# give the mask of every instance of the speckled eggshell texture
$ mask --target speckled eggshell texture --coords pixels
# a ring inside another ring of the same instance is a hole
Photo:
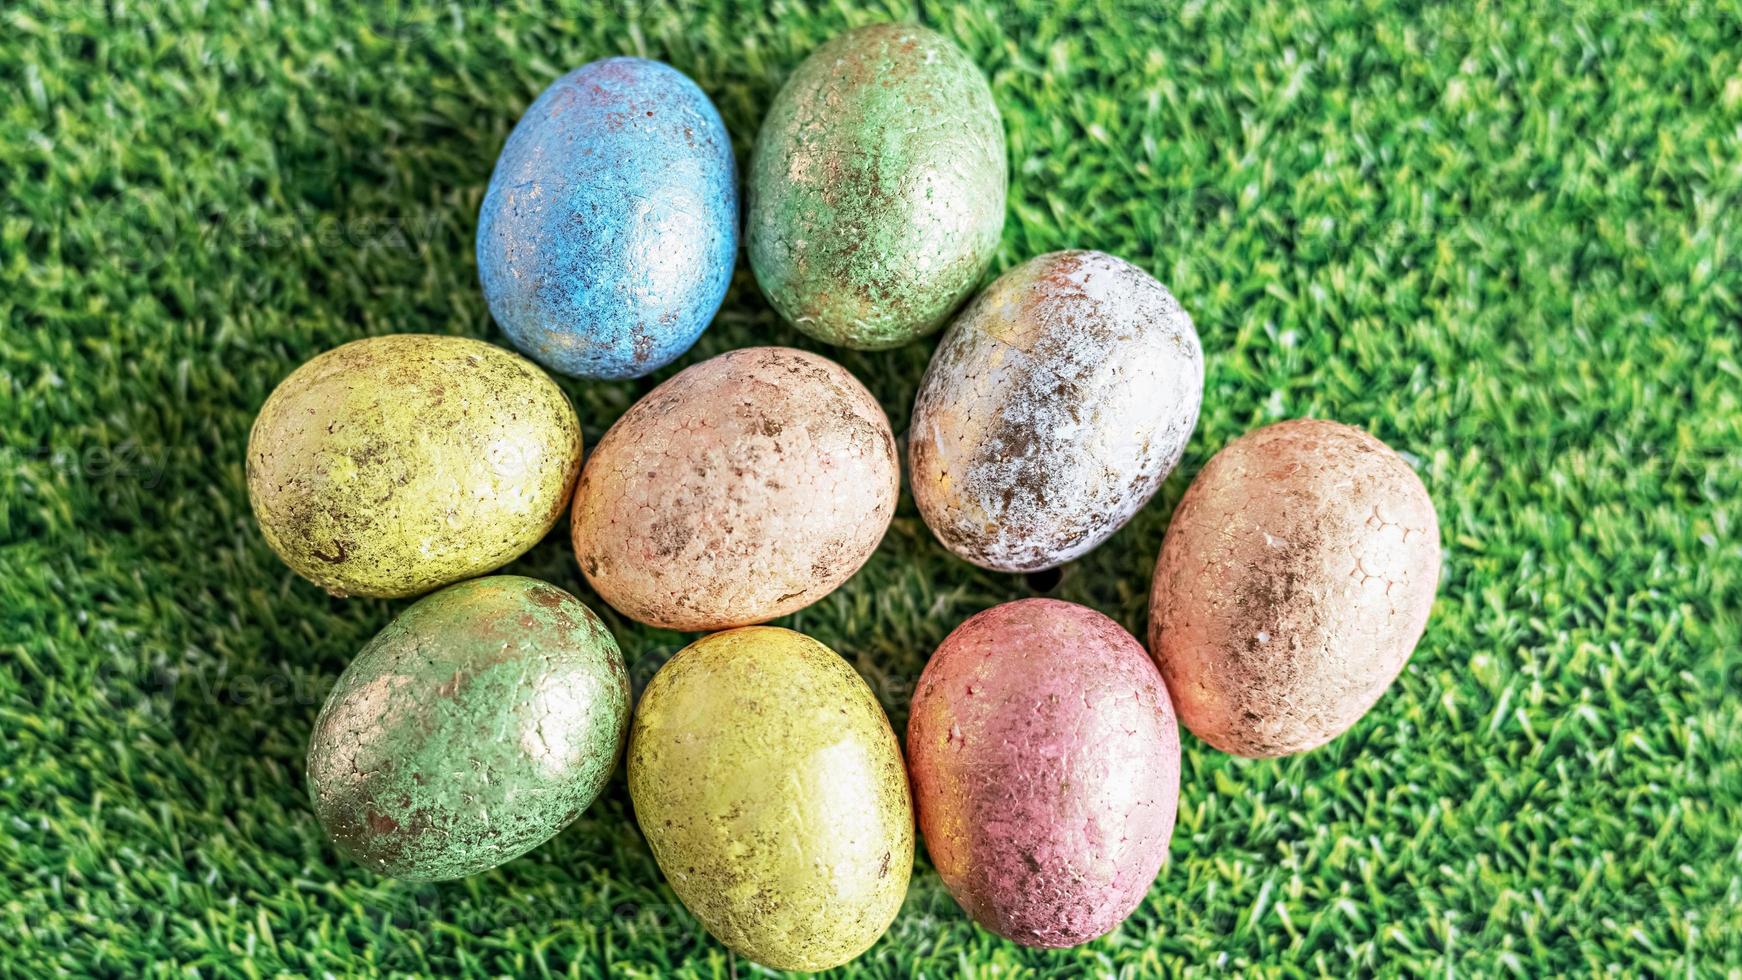
[[[571,525],[575,553],[588,582],[613,608],[644,623],[670,629],[705,631],[757,623],[796,611],[822,598],[852,576],[873,553],[891,520],[898,494],[899,464],[887,417],[869,392],[842,367],[824,358],[794,349],[767,347],[733,351],[684,370],[643,397],[607,432],[585,465],[577,488]]]
[[[639,825],[674,892],[717,939],[751,960],[778,969],[817,971],[848,962],[874,943],[900,910],[911,872],[914,844],[911,797],[897,740],[878,701],[853,668],[825,646],[802,634],[771,627],[748,627],[707,636],[679,652],[653,676],[634,714],[627,761],[629,788]]]
[[[910,478],[915,502],[934,534],[954,553],[982,567],[1011,572],[1037,571],[1077,558],[1107,540],[1149,500],[1181,457],[1200,413],[1204,369],[1200,343],[1191,320],[1168,290],[1146,272],[1119,258],[1095,251],[1067,251],[1038,256],[1004,273],[958,316],[936,351],[919,390],[909,433]]]
[[[956,900],[981,926],[1024,945],[1053,948],[1079,945],[1112,930],[1139,905],[1166,857],[1176,815],[1180,764],[1178,727],[1167,689],[1142,646],[1118,624],[1098,612],[1067,602],[1036,598],[999,605],[970,618],[948,636],[921,674],[912,705],[907,743],[920,827],[933,863]]]
[[[417,594],[498,568],[536,544],[560,518],[581,465],[580,423],[561,389],[535,365],[509,351],[475,340],[451,336],[391,335],[354,341],[317,356],[294,371],[269,395],[252,428],[245,462],[250,502],[268,544],[294,571],[337,596],[400,597]]]
[[[483,288],[492,315],[515,346],[552,370],[581,378],[608,379],[639,377],[666,365],[689,349],[716,314],[731,278],[738,242],[739,198],[732,146],[721,117],[706,95],[687,76],[662,63],[626,56],[592,62],[558,79],[532,104],[510,135],[495,166],[480,212],[476,252]]]
[[[630,687],[618,646],[602,622],[579,600],[552,585],[520,576],[492,576],[450,586],[411,605],[367,644],[339,679],[315,722],[307,759],[311,798],[320,821],[338,850],[379,874],[415,880],[441,880],[477,873],[521,855],[557,834],[595,799],[615,766],[628,726]]]
[[[911,24],[883,24],[850,31],[825,44],[796,68],[771,104],[755,144],[747,186],[746,235],[751,266],[770,303],[797,328],[827,343],[872,350],[895,347],[934,330],[977,284],[997,246],[1004,222],[1008,176],[1002,124],[985,77],[957,46],[930,30]]]
[[[1334,422],[1302,419],[1265,426],[1230,443],[1201,470],[1173,515],[1156,567],[1150,608],[1150,648],[1171,690],[1182,722],[1197,736],[1223,751],[1250,757],[1280,756],[1317,748],[1351,727],[1378,700],[1404,666],[1425,627],[1438,583],[1441,555],[1437,513],[1421,481],[1405,460],[1367,432]]]

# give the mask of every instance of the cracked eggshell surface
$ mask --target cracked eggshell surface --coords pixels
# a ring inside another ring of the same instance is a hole
[[[628,724],[630,688],[619,648],[604,624],[579,600],[550,584],[518,576],[492,576],[453,585],[411,605],[367,644],[338,680],[315,723],[306,761],[311,795],[319,820],[338,850],[379,874],[415,880],[441,880],[477,873],[521,855],[557,834],[596,798],[614,768]]]
[[[530,107],[509,136],[492,174],[480,212],[476,250],[483,290],[493,317],[516,347],[555,372],[591,379],[639,378],[669,363],[689,349],[716,314],[728,286],[737,252],[739,209],[737,177],[730,139],[715,106],[690,78],[660,62],[617,56],[590,63],[556,80]]]
[[[717,939],[744,956],[775,969],[815,971],[843,964],[863,952],[887,929],[903,902],[912,866],[914,839],[910,792],[896,736],[875,696],[851,666],[821,643],[799,633],[772,627],[746,627],[704,637],[677,653],[651,680],[635,712],[627,758],[628,780],[636,818],[664,875],[682,901]]]
[[[1302,419],[1265,426],[1230,443],[1201,470],[1172,516],[1156,568],[1150,607],[1150,646],[1185,726],[1212,746],[1245,757],[1275,757],[1316,748],[1348,729],[1378,700],[1404,666],[1425,627],[1438,583],[1441,555],[1435,506],[1412,468],[1381,441],[1359,429],[1329,421]]]
[[[1065,251],[1038,256],[1004,273],[960,314],[942,340],[921,383],[909,431],[910,480],[915,502],[928,525],[946,548],[974,564],[1001,571],[1028,572],[1056,566],[1087,553],[1117,531],[1151,498],[1183,454],[1199,415],[1204,369],[1200,343],[1190,318],[1166,288],[1142,269],[1099,251]]]
[[[487,572],[519,556],[542,538],[560,518],[581,463],[581,431],[575,412],[556,383],[525,358],[480,341],[453,336],[391,335],[358,340],[318,355],[295,370],[269,395],[251,430],[245,464],[250,502],[268,544],[294,571],[336,596],[405,597]]]
[[[960,49],[939,34],[913,24],[880,24],[847,32],[826,43],[798,66],[774,98],[755,143],[747,185],[746,233],[750,264],[765,295],[784,318],[813,338],[868,351],[895,347],[934,330],[973,289],[990,262],[1003,228],[1008,180],[1003,126],[984,75]]]
[[[983,927],[1023,945],[1056,948],[1082,944],[1117,927],[1141,901],[1165,859],[1176,815],[1180,764],[1178,728],[1167,690],[1144,648],[1118,624],[1098,612],[1064,601],[1035,598],[1003,604],[973,616],[949,635],[930,660],[918,681],[909,721],[907,744],[920,828],[933,863],[956,901]]]
[[[788,348],[766,347],[732,351],[686,369],[651,391],[613,425],[588,459],[577,486],[572,517],[573,550],[590,585],[615,609],[643,623],[670,629],[704,631],[753,624],[796,611],[822,598],[852,576],[874,552],[891,519],[898,495],[899,463],[887,417],[870,393],[844,368],[820,356]]]

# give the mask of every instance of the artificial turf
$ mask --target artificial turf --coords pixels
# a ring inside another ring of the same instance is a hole
[[[780,81],[808,51],[848,25],[915,17],[955,38],[988,73],[1007,129],[1012,201],[996,268],[1060,247],[1103,248],[1151,269],[1193,314],[1208,357],[1203,417],[1182,466],[1136,521],[1064,573],[1053,594],[1105,611],[1143,637],[1149,576],[1173,504],[1206,458],[1240,432],[1277,418],[1323,415],[1371,429],[1415,464],[1440,510],[1446,567],[1430,626],[1409,667],[1366,720],[1326,748],[1284,761],[1240,762],[1185,737],[1180,813],[1168,864],[1133,917],[1109,936],[1068,952],[1027,951],[972,927],[921,857],[902,916],[854,968],[879,976],[1105,973],[1742,975],[1742,602],[1742,7],[1732,0],[1654,5],[1320,1],[886,6],[507,2],[368,9],[348,3],[10,1],[0,13],[0,839],[0,973],[245,975],[390,972],[599,976],[738,976],[759,970],[707,937],[666,888],[633,822],[620,773],[602,800],[553,842],[491,873],[449,884],[399,884],[344,863],[323,840],[304,793],[303,745],[325,691],[348,659],[403,603],[331,599],[285,570],[254,528],[244,493],[243,449],[252,417],[273,385],[311,354],[369,333],[453,331],[501,342],[481,297],[471,245],[482,192],[507,131],[538,91],[569,67],[628,52],[671,61],[717,100],[742,159]],[[782,623],[823,639],[870,679],[899,730],[923,659],[962,618],[1045,584],[974,569],[941,550],[905,498],[880,552],[848,586]],[[510,569],[561,584],[605,613],[640,678],[687,640],[611,615],[584,586],[560,530]],[[748,343],[814,345],[775,319],[741,262],[724,310],[681,366]],[[881,354],[828,351],[872,387],[901,431],[932,342]],[[566,385],[593,440],[655,380]]]

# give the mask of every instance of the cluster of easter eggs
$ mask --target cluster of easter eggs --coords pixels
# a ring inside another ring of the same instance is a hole
[[[314,809],[337,849],[384,875],[434,881],[490,869],[550,839],[595,800],[624,756],[636,819],[674,892],[724,944],[767,966],[814,971],[850,961],[884,933],[905,897],[918,831],[950,894],[983,927],[1028,946],[1069,947],[1113,930],[1142,900],[1166,858],[1179,798],[1181,723],[1214,747],[1253,758],[1306,751],[1349,729],[1396,677],[1425,627],[1439,572],[1438,520],[1421,481],[1400,457],[1363,430],[1315,419],[1269,425],[1228,444],[1199,473],[1173,516],[1153,577],[1148,650],[1109,617],[1074,603],[1034,598],[985,609],[951,631],[917,680],[904,747],[869,687],[843,658],[809,636],[762,624],[818,601],[851,577],[876,550],[898,504],[902,453],[881,406],[845,368],[820,355],[774,346],[733,351],[683,369],[631,406],[583,461],[579,419],[561,390],[539,367],[595,381],[645,376],[687,352],[719,309],[739,247],[738,181],[726,127],[696,83],[662,63],[613,57],[566,74],[535,100],[506,142],[483,202],[476,242],[483,291],[496,323],[526,358],[474,339],[419,335],[368,337],[316,356],[285,379],[264,404],[248,442],[247,487],[267,543],[294,571],[337,596],[422,597],[383,629],[345,670],[314,724],[307,769]],[[1002,127],[984,75],[947,39],[914,25],[882,25],[842,34],[801,63],[772,103],[751,157],[744,211],[749,262],[768,301],[789,323],[820,341],[860,349],[894,348],[949,324],[917,393],[906,452],[912,500],[943,546],[981,567],[1020,573],[1055,567],[1098,547],[1151,499],[1193,435],[1203,394],[1203,350],[1190,317],[1164,285],[1130,262],[1092,250],[1048,253],[1013,267],[973,298],[1001,235],[1007,179]],[[491,573],[543,539],[567,509],[579,571],[604,603],[642,624],[707,634],[670,658],[634,705],[621,653],[606,625],[576,597],[543,581]]]

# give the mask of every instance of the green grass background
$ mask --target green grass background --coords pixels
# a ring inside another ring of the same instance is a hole
[[[854,967],[878,976],[1112,973],[1742,975],[1742,629],[1742,549],[1742,7],[1737,2],[1436,4],[1389,0],[1181,4],[745,5],[724,0],[681,6],[536,1],[366,9],[346,3],[12,1],[0,21],[0,973],[264,975],[379,972],[710,977],[753,974],[674,903],[633,823],[621,777],[571,829],[530,855],[472,880],[426,886],[383,880],[341,861],[324,842],[306,801],[302,754],[313,717],[338,670],[403,603],[332,600],[291,575],[266,549],[246,506],[242,459],[251,418],[273,385],[311,354],[366,334],[451,331],[495,340],[471,255],[475,217],[497,150],[529,100],[565,69],[616,52],[666,59],[717,100],[742,159],[779,81],[808,51],[850,24],[914,17],[954,37],[988,73],[1007,127],[1012,199],[997,268],[1057,247],[1097,247],[1136,260],[1170,286],[1197,321],[1209,364],[1202,420],[1182,466],[1138,519],[1064,574],[1055,594],[1106,611],[1142,637],[1150,571],[1173,505],[1208,455],[1246,429],[1287,416],[1326,416],[1371,429],[1414,462],[1439,508],[1447,562],[1433,617],[1409,667],[1373,712],[1329,747],[1286,761],[1240,762],[1185,737],[1181,807],[1169,863],[1129,922],[1072,952],[1026,951],[971,926],[921,858],[902,917]],[[945,554],[905,498],[881,551],[847,587],[784,622],[837,648],[874,684],[898,728],[923,659],[968,614],[1032,592],[1024,579],[977,570]],[[718,321],[680,366],[743,344],[812,344],[775,320],[742,264]],[[902,430],[931,341],[882,354],[830,351],[875,391]],[[568,385],[591,442],[654,381]],[[595,603],[565,547],[566,526],[510,569],[546,578]],[[610,617],[642,678],[686,639]]]

